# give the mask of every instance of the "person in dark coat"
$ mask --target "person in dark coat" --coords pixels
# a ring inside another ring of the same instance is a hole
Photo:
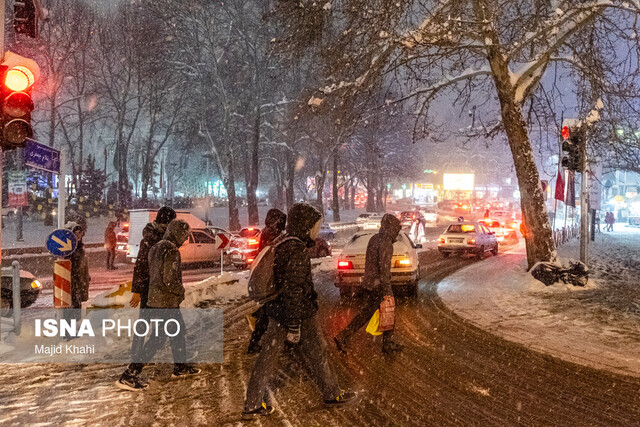
[[[105,231],[104,240],[105,238],[104,245],[107,252],[107,270],[113,270],[117,269],[114,264],[115,259],[116,255],[116,246],[117,242],[115,230],[116,223],[114,221],[110,221]]]
[[[132,283],[132,297],[129,305],[133,308],[140,306],[140,318],[144,318],[148,300],[149,284],[150,279],[149,270],[149,262],[148,257],[150,249],[156,244],[161,241],[166,231],[168,224],[176,218],[176,213],[172,208],[164,206],[158,210],[157,216],[153,222],[147,224],[143,230],[143,237],[140,243],[138,254],[134,268]],[[139,336],[134,334],[132,338],[132,345],[131,352],[132,360],[136,361],[141,360],[141,354],[144,343],[144,336]]]
[[[286,225],[286,214],[277,209],[270,209],[267,213],[265,220],[265,226],[260,235],[258,254],[267,246],[271,244],[276,239],[282,235]],[[251,315],[256,319],[254,330],[251,337],[248,349],[249,354],[259,353],[261,349],[260,341],[267,329],[269,320],[265,310],[264,305]]]
[[[248,385],[242,418],[246,420],[273,413],[274,408],[266,403],[269,384],[277,366],[279,358],[287,342],[291,344],[304,361],[311,377],[318,385],[323,395],[325,406],[333,406],[346,403],[355,398],[355,393],[341,390],[337,383],[336,377],[328,361],[326,345],[316,320],[316,314],[318,309],[317,296],[312,279],[311,264],[306,248],[314,244],[322,223],[322,215],[309,205],[298,203],[289,210],[285,236],[293,238],[281,244],[276,249],[274,261],[274,280],[280,295],[265,304],[266,311],[269,318],[269,325],[263,340],[264,344],[256,360]]]
[[[393,296],[391,284],[391,264],[393,253],[393,244],[401,229],[401,223],[396,217],[390,214],[385,214],[381,221],[381,226],[378,233],[371,238],[367,246],[366,252],[365,269],[362,285],[364,292],[363,306],[359,313],[353,318],[349,325],[333,339],[341,353],[345,353],[348,342],[351,336],[368,323],[371,318],[380,305],[385,296]],[[392,338],[393,331],[383,331],[382,353],[389,353],[401,350],[400,345],[394,342]]]
[[[71,310],[82,309],[82,302],[87,301],[89,296],[89,288],[91,279],[89,274],[88,261],[82,240],[85,234],[85,230],[83,226],[75,222],[70,222],[65,225],[65,228],[73,232],[76,238],[77,243],[75,251],[67,258],[71,261],[71,305],[70,310],[65,310],[63,314],[65,319],[80,319],[80,312]]]
[[[152,334],[144,346],[141,353],[141,359],[130,364],[116,384],[120,388],[133,391],[141,390],[149,386],[138,378],[145,364],[149,362],[155,354],[164,344],[168,336],[170,340],[174,363],[173,377],[179,377],[197,374],[201,371],[187,363],[186,341],[184,332],[186,327],[179,307],[185,296],[185,292],[182,280],[181,255],[178,248],[189,238],[190,227],[184,220],[174,219],[168,226],[162,240],[156,244],[150,249],[148,257],[150,273],[146,314],[153,313],[152,318],[156,319],[160,318],[164,323],[174,319],[180,326],[180,333],[173,336],[164,335],[164,333]]]
[[[71,286],[72,308],[81,308],[81,303],[88,300],[89,287],[91,279],[89,273],[88,262],[84,247],[83,238],[85,234],[85,229],[80,225],[74,222],[71,222],[66,224],[66,228],[72,231],[76,237],[77,243],[76,250],[68,257],[71,261]]]
[[[172,208],[165,206],[158,210],[156,218],[153,222],[147,224],[143,230],[143,237],[140,243],[138,254],[134,268],[132,283],[132,298],[129,306],[134,308],[140,305],[141,309],[146,308],[147,302],[149,283],[149,270],[148,255],[151,248],[162,239],[169,223],[176,218],[176,213]]]

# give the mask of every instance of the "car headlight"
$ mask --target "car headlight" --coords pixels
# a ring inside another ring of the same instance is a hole
[[[41,283],[37,280],[35,280],[31,282],[31,288],[34,289],[40,289],[42,287]]]

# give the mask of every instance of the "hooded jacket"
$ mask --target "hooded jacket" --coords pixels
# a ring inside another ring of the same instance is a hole
[[[366,254],[365,269],[362,286],[369,291],[381,292],[385,295],[392,295],[391,280],[391,263],[393,255],[393,243],[401,229],[401,222],[394,216],[390,214],[385,214],[381,221],[381,226],[378,233],[371,238],[367,246]]]
[[[189,225],[183,220],[176,219],[169,224],[162,240],[152,247],[149,252],[149,289],[147,306],[153,308],[178,308],[180,303],[184,300],[185,293],[182,281],[181,259],[179,248],[189,237],[190,229]]]
[[[143,238],[141,242],[133,273],[132,286],[132,292],[137,293],[141,295],[141,307],[145,309],[149,286],[149,264],[148,257],[150,249],[162,239],[167,228],[167,224],[160,224],[154,221],[146,225],[142,232]]]
[[[105,236],[105,247],[110,249],[114,249],[116,247],[117,243],[117,237],[114,228],[115,227],[114,223],[110,223],[107,228],[106,227],[104,238]]]
[[[287,219],[286,236],[296,238],[286,241],[277,247],[274,259],[274,278],[276,286],[280,293],[277,298],[265,304],[268,315],[285,325],[298,324],[304,319],[314,316],[318,308],[316,291],[313,284],[310,259],[306,249],[315,245],[309,234],[314,225],[322,218],[321,214],[311,206],[299,203],[294,205],[289,211]]]
[[[258,251],[259,253],[285,230],[286,220],[286,214],[277,209],[270,209],[267,213],[265,221],[265,226],[260,235],[260,241]]]
[[[84,242],[78,242],[75,250],[69,258],[71,261],[71,291],[73,306],[73,308],[80,308],[82,302],[87,301],[89,296],[89,288],[91,279],[89,272],[88,261],[84,247]]]

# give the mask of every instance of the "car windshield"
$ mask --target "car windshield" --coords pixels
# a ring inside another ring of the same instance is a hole
[[[470,224],[453,224],[448,227],[447,232],[448,233],[461,233],[459,234],[466,233],[471,233],[475,232],[475,226]]]

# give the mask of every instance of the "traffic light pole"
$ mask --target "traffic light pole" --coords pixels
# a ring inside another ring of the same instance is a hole
[[[5,0],[0,0],[0,23],[3,23],[0,26],[0,59],[3,59],[5,54],[4,45],[4,38],[5,16]],[[2,207],[2,199],[3,179],[2,181],[3,173],[4,153],[0,148],[0,212]],[[0,264],[1,266],[2,257],[1,253],[2,251],[2,214],[0,213]]]
[[[587,158],[586,139],[585,137],[579,147],[581,160],[580,165],[582,175],[581,184],[581,222],[580,245],[580,261],[587,264],[589,232],[589,212],[588,187]]]

